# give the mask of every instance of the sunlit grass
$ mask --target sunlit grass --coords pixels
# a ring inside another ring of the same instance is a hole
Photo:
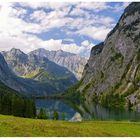
[[[140,122],[136,122],[112,121],[94,121],[78,122],[74,122],[47,120],[39,120],[33,119],[19,118],[17,117],[0,115],[0,136],[4,137],[5,136],[9,137],[7,136],[15,137],[13,136],[26,137],[57,137],[61,136],[64,137],[73,136],[77,137],[79,136],[84,137],[82,136],[88,137],[92,137],[96,136],[100,137],[105,136],[140,136]]]

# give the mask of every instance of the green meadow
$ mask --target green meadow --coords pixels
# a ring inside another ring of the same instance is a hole
[[[62,121],[46,120],[32,119],[22,118],[10,116],[0,115],[0,136],[3,137],[107,137],[125,137],[129,136],[133,137],[140,136],[140,122],[119,121],[92,121],[74,122]]]

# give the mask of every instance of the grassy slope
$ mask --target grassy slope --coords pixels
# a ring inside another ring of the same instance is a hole
[[[23,137],[46,136],[52,137],[57,136],[64,136],[62,137],[69,136],[95,136],[140,136],[140,127],[139,122],[133,122],[109,121],[98,121],[78,122],[72,122],[60,121],[42,120],[38,120],[21,118],[9,116],[0,115],[0,136],[16,136]]]

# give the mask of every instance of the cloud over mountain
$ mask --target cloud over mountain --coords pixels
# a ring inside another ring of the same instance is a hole
[[[89,56],[89,53],[92,46],[100,41],[104,40],[109,31],[113,28],[116,22],[119,17],[115,15],[116,11],[120,15],[127,3],[88,3],[83,2],[75,3],[37,3],[33,3],[29,2],[23,3],[0,3],[0,51],[4,50],[8,50],[14,47],[18,48],[24,51],[24,52],[28,52],[34,49],[40,48],[44,48],[50,50],[56,50],[61,49],[72,53],[76,53],[86,57]],[[84,42],[88,42],[88,47],[82,44]],[[73,40],[73,42],[66,42],[65,39]]]

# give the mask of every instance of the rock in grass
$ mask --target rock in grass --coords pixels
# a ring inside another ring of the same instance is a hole
[[[72,122],[81,122],[82,120],[82,115],[81,117],[80,113],[76,112],[74,116],[69,120]]]

